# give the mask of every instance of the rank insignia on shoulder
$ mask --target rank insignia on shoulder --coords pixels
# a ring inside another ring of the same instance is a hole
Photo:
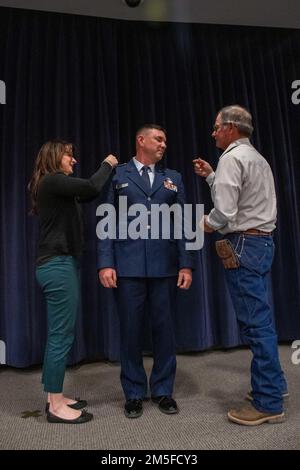
[[[128,187],[128,183],[123,183],[119,184],[116,184],[116,188],[117,190],[120,189],[127,187]]]
[[[177,187],[172,181],[170,178],[166,178],[164,181],[164,187],[167,189],[171,190],[175,192],[177,192]]]

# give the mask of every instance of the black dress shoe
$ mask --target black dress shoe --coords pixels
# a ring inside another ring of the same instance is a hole
[[[160,411],[167,414],[175,414],[179,412],[178,407],[176,402],[172,397],[166,396],[159,396],[155,397],[152,397],[152,401],[157,404]]]
[[[79,410],[84,408],[87,407],[88,404],[86,400],[80,400],[80,398],[75,398],[75,400],[78,400],[73,404],[66,405],[69,407],[76,410]],[[49,410],[50,404],[51,403],[47,402],[45,408],[45,410],[46,414]]]
[[[47,416],[47,421],[50,423],[57,423],[74,424],[78,424],[85,423],[93,419],[93,414],[89,413],[84,409],[79,417],[75,419],[64,419],[57,416],[48,411]]]
[[[137,418],[141,416],[143,412],[143,406],[142,399],[130,399],[126,401],[124,408],[124,412],[126,417],[129,418]]]

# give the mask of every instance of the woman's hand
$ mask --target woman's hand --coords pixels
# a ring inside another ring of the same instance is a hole
[[[110,154],[104,159],[104,162],[106,162],[110,164],[113,168],[117,166],[118,164],[118,160],[114,155]]]

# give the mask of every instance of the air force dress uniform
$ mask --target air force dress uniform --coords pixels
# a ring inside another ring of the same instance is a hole
[[[172,396],[176,367],[175,344],[172,315],[175,305],[176,284],[178,272],[181,268],[194,268],[193,252],[185,250],[185,239],[174,239],[172,216],[170,220],[170,239],[162,239],[161,226],[158,232],[158,239],[151,239],[151,208],[154,204],[171,206],[177,202],[182,208],[185,201],[184,189],[181,176],[177,171],[155,166],[154,178],[151,186],[139,173],[137,160],[133,159],[127,164],[119,165],[116,169],[104,202],[113,204],[117,212],[117,239],[98,240],[98,269],[107,268],[114,268],[118,276],[116,293],[121,335],[121,381],[126,399],[141,399],[146,396],[148,390],[147,381],[142,359],[142,337],[144,312],[147,304],[151,320],[154,363],[150,379],[151,396]],[[124,228],[122,224],[129,225],[136,216],[120,214],[120,196],[126,196],[128,209],[134,204],[143,204],[147,209],[149,238],[143,239],[120,238],[119,234]]]

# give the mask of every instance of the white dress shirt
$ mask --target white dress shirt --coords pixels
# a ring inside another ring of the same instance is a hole
[[[272,232],[275,228],[277,212],[276,205],[276,196],[272,171],[268,163],[264,158],[251,144],[248,138],[242,138],[230,144],[220,157],[216,172],[211,173],[206,179],[210,187],[214,207],[209,214],[207,220],[208,225],[223,234],[245,230],[253,228],[268,232]]]

